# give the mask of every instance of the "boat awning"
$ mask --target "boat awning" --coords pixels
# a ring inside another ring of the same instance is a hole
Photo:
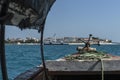
[[[56,0],[9,0],[9,5],[8,14],[11,14],[9,15],[13,17],[9,20],[8,20],[6,24],[9,25],[14,25],[20,28],[20,29],[24,29],[28,28],[31,29],[35,29],[40,30],[40,27],[45,20],[47,16],[48,12],[49,12],[51,7],[55,1]],[[1,5],[3,4],[5,0],[0,0],[0,12],[1,10]]]

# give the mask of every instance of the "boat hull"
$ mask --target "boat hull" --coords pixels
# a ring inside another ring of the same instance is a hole
[[[48,75],[51,80],[101,80],[102,76],[104,77],[104,80],[120,80],[120,66],[119,68],[120,64],[119,65],[120,61],[120,60],[104,60],[103,63],[103,69],[102,66],[101,61],[48,61],[46,62],[46,66],[48,70]],[[16,80],[30,80],[32,77],[32,80],[44,80],[44,72],[42,68],[42,66],[40,67],[35,68],[37,69],[30,70],[26,72],[21,74],[14,79]]]

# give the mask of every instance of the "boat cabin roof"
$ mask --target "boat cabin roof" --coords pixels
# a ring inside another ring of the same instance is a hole
[[[14,25],[22,29],[27,29],[25,28],[34,29],[40,30],[40,27],[46,19],[47,15],[50,10],[51,7],[55,1],[56,0],[9,0],[9,2],[5,2],[8,4],[9,8],[8,9],[8,13],[6,14],[11,14],[9,15],[13,17],[9,20],[8,20],[6,24],[9,25]],[[0,0],[0,12],[2,8],[2,6],[6,0]]]

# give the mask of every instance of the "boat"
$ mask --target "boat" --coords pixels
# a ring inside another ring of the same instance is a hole
[[[107,53],[101,51],[97,51],[96,48],[94,48],[90,47],[90,39],[91,35],[90,35],[88,40],[89,41],[85,42],[85,46],[83,47],[78,46],[77,48],[77,52],[59,59],[55,60],[50,60],[45,62],[48,74],[48,80],[119,80],[120,78],[119,76],[120,72],[120,68],[117,66],[120,66],[118,63],[120,62],[120,57],[111,55]],[[30,79],[37,80],[37,78],[41,80],[44,80],[44,75],[43,66],[41,65],[37,67],[32,69],[33,70],[29,70],[24,73],[20,74],[15,80],[19,79],[23,79],[23,80],[27,79],[28,80]],[[32,77],[33,75],[37,75],[37,77]],[[30,73],[28,76],[29,71]]]
[[[21,45],[21,43],[19,42],[17,42],[17,45]]]
[[[87,42],[83,41],[85,46],[84,47],[78,46],[77,48],[77,52],[59,59],[55,60],[50,60],[45,62],[47,70],[49,80],[89,80],[87,79],[94,80],[118,80],[120,79],[119,75],[120,73],[120,69],[118,64],[120,61],[120,57],[111,55],[107,53],[101,51],[97,51],[96,48],[92,48],[90,42],[91,35],[89,35],[89,38]],[[24,73],[20,74],[21,75],[17,76],[15,80],[19,79],[26,80],[26,79],[29,80],[29,79],[38,80],[36,79],[44,80],[44,76],[43,65],[41,65],[37,67],[32,69],[33,70],[29,70]],[[33,77],[33,75],[35,75],[38,77]],[[99,43],[98,45],[100,46]],[[30,73],[29,75],[27,74]]]
[[[49,80],[119,80],[120,78],[119,76],[120,72],[120,67],[117,66],[120,66],[120,57],[109,55],[101,52],[93,51],[86,51],[88,52],[80,53],[79,52],[56,60],[50,60],[45,62],[47,70]],[[27,72],[22,73],[14,79],[17,80],[44,80],[44,73],[43,64],[32,69],[25,71]]]
[[[44,42],[44,45],[65,45],[65,43],[59,42]]]
[[[120,80],[120,63],[120,58],[112,56],[112,58],[108,59],[102,59],[100,58],[96,60],[66,60],[62,58],[57,60],[45,61],[44,57],[44,53],[43,46],[44,46],[43,41],[43,36],[45,24],[45,21],[47,17],[47,15],[55,1],[55,0],[14,0],[1,0],[0,3],[0,43],[1,63],[2,76],[3,80],[8,80],[6,65],[5,50],[5,45],[4,40],[5,34],[5,25],[15,25],[21,29],[21,30],[26,29],[34,29],[39,30],[37,31],[41,33],[41,44],[40,42],[41,47],[41,51],[42,63],[41,65],[34,68],[26,71],[27,72],[22,73],[15,78],[14,80]],[[89,51],[93,52],[89,47],[89,41],[88,41],[83,49],[83,53],[85,51],[89,52]],[[82,52],[78,53],[81,54],[81,53]],[[73,54],[72,56],[74,56]]]

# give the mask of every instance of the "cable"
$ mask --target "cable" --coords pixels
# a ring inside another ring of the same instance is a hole
[[[45,21],[44,21],[41,27],[41,40],[40,44],[41,48],[40,51],[41,49],[41,55],[43,66],[45,74],[45,80],[49,80],[48,77],[47,71],[45,63],[44,54],[44,46],[43,41],[44,29]]]
[[[101,64],[101,80],[104,80],[104,66],[102,58],[100,58]]]

